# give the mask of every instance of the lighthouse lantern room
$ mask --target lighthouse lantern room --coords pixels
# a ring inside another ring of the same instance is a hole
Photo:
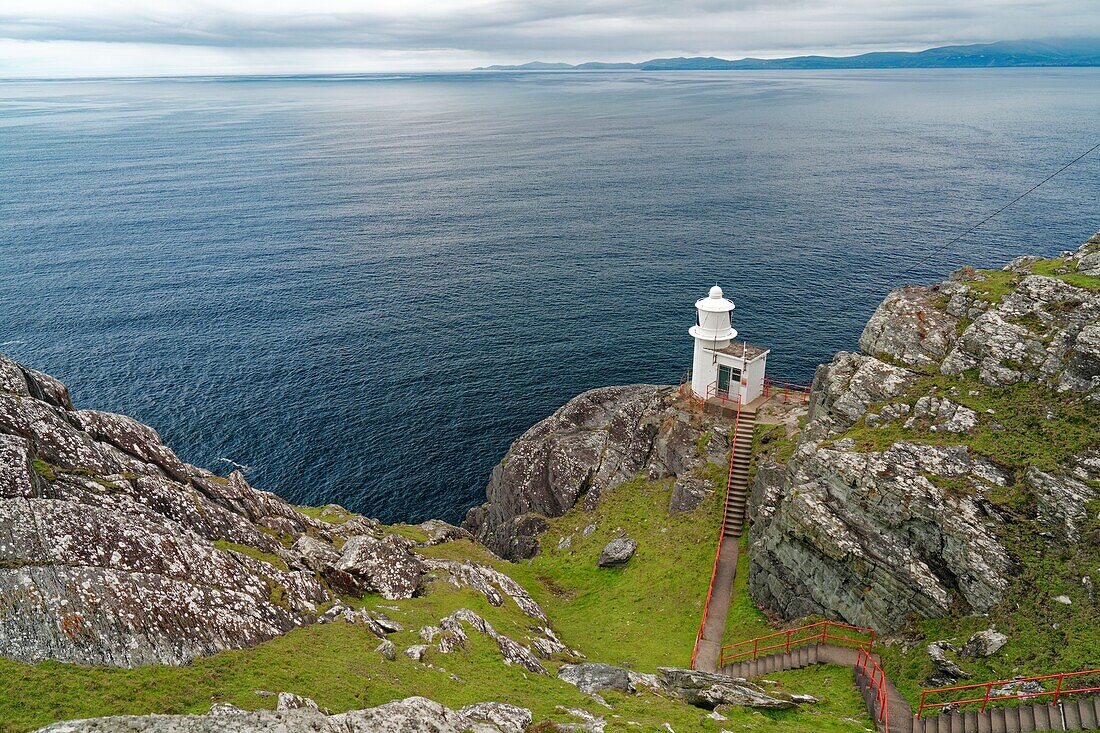
[[[694,353],[691,383],[693,394],[705,400],[713,398],[745,404],[752,402],[764,394],[766,357],[769,351],[742,341],[736,341],[737,331],[731,327],[731,314],[735,307],[733,302],[724,297],[722,290],[717,284],[710,289],[709,296],[696,301],[697,323],[688,330],[694,340]]]

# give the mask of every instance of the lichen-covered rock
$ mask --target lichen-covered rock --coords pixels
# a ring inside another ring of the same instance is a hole
[[[954,593],[974,610],[985,611],[999,600],[1008,583],[1010,563],[1004,548],[988,530],[988,519],[981,504],[974,497],[947,492],[927,477],[932,475],[983,486],[988,474],[984,462],[974,459],[964,446],[933,446],[899,442],[883,452],[859,452],[808,445],[799,450],[784,471],[769,470],[757,475],[749,588],[757,602],[786,618],[819,614],[877,628],[897,628],[911,612],[934,616],[948,611]]]
[[[473,540],[473,536],[466,530],[437,519],[430,519],[417,526],[427,535],[426,545],[431,546],[458,540]]]
[[[638,544],[635,540],[628,538],[617,538],[612,540],[602,549],[597,562],[598,566],[606,568],[611,567],[620,567],[626,564],[633,556],[637,549]]]
[[[671,387],[636,385],[596,389],[578,396],[516,440],[493,473],[486,491],[488,503],[470,510],[462,526],[497,554],[510,560],[531,557],[538,551],[537,535],[547,528],[545,517],[559,517],[579,502],[593,509],[601,493],[641,473],[651,479],[692,477],[708,461],[725,462],[729,421],[690,409]],[[682,490],[676,505],[686,509],[697,497],[685,497]],[[696,486],[691,493],[701,496]]]
[[[886,363],[867,355],[839,352],[830,364],[821,366],[816,371],[811,390],[810,406],[805,434],[809,438],[818,439],[847,428],[856,423],[867,411],[870,405],[891,400],[901,395],[914,383],[918,376],[909,370]]]
[[[945,641],[935,641],[927,646],[926,650],[933,664],[941,675],[953,680],[971,678],[970,674],[961,669],[957,664],[946,656],[947,651],[953,652],[957,651],[953,645]]]
[[[272,711],[247,712],[239,710],[221,709],[202,715],[169,715],[123,716],[61,722],[40,729],[37,733],[270,733],[275,730],[281,733],[410,733],[424,731],[435,733],[519,733],[524,727],[516,727],[520,721],[531,721],[530,711],[501,703],[477,703],[458,712],[423,697],[411,697],[368,709],[328,715],[310,706]]]
[[[971,636],[961,649],[961,655],[973,658],[983,658],[991,656],[997,652],[1007,644],[1009,640],[1007,636],[991,628]]]
[[[915,367],[938,365],[945,357],[957,339],[958,319],[943,309],[940,302],[944,297],[937,285],[929,288],[917,287],[905,287],[890,293],[869,320],[859,340],[859,347],[863,353]]]
[[[611,690],[626,693],[636,693],[640,687],[661,688],[662,682],[656,675],[644,674],[605,663],[587,663],[569,664],[561,666],[558,675],[559,679],[575,686],[581,691],[590,694]]]
[[[549,674],[531,650],[510,638],[496,631],[492,625],[478,614],[468,609],[459,609],[440,621],[440,627],[443,632],[437,647],[440,652],[445,654],[466,646],[469,638],[462,624],[466,624],[478,632],[484,634],[496,642],[505,664],[521,666],[531,672],[544,675]]]
[[[788,695],[777,693],[767,693],[760,687],[743,679],[735,678],[722,674],[667,667],[659,667],[659,672],[666,688],[689,704],[712,710],[720,705],[735,705],[766,709],[788,709],[797,707],[797,703]]]
[[[447,574],[446,578],[456,587],[470,587],[483,594],[492,605],[500,607],[504,602],[505,597],[510,598],[526,615],[543,622],[547,621],[546,614],[523,587],[510,577],[488,566],[474,563],[445,560],[425,559],[422,563],[426,569]]]
[[[530,710],[513,705],[496,702],[480,702],[460,708],[459,713],[475,721],[490,723],[498,727],[502,733],[522,733],[531,724],[533,717]]]
[[[766,460],[758,466],[749,509],[753,521],[749,587],[757,604],[784,619],[815,614],[881,629],[899,628],[913,614],[925,616],[987,611],[1002,599],[1014,572],[1014,561],[997,537],[1015,509],[999,506],[1004,487],[1034,500],[1035,519],[1052,529],[1043,535],[1075,543],[1100,476],[1100,456],[1089,450],[1055,470],[1017,469],[980,456],[970,449],[971,436],[1005,430],[992,410],[981,412],[958,403],[967,399],[952,383],[941,393],[936,373],[975,379],[997,388],[1031,381],[1065,393],[1067,400],[1100,399],[1100,362],[1093,359],[1094,330],[1100,337],[1100,293],[1058,278],[1030,273],[1036,260],[1019,260],[1006,269],[1007,275],[960,270],[949,281],[925,288],[906,287],[891,294],[876,312],[859,342],[864,354],[841,353],[815,374],[807,424],[785,465]],[[1064,258],[1067,274],[1098,247],[1091,244]]]
[[[0,609],[0,655],[30,663],[50,659],[76,663],[129,667],[147,664],[183,664],[199,656],[258,644],[315,619],[320,604],[332,598],[314,576],[314,561],[335,551],[323,549],[330,526],[305,516],[273,494],[253,489],[238,471],[224,479],[181,461],[153,429],[123,415],[74,408],[65,384],[0,356]],[[296,570],[283,564],[291,555],[273,534],[299,540]]]
[[[986,384],[1000,386],[1036,381],[1058,389],[1085,392],[1100,399],[1100,293],[1075,286],[1057,278],[1038,275],[1026,275],[1010,292],[975,319],[960,336],[940,367],[944,374],[955,375],[974,368]]]
[[[350,578],[351,586],[346,592],[356,594],[375,592],[389,600],[412,598],[417,592],[424,569],[422,560],[410,550],[409,541],[395,535],[389,535],[381,539],[367,536],[353,536],[344,543],[340,559],[334,568]]]
[[[1025,479],[1032,489],[1038,508],[1040,517],[1044,522],[1058,530],[1068,542],[1077,542],[1080,538],[1078,523],[1087,517],[1086,504],[1097,497],[1097,491],[1083,481],[1067,475],[1053,475],[1032,467],[1025,472]]]

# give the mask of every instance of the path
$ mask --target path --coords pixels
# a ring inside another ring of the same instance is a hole
[[[721,647],[739,559],[739,544],[748,504],[748,471],[751,454],[752,437],[756,418],[756,406],[751,403],[737,408],[735,419],[721,538],[704,611],[704,618],[693,659],[693,668],[708,671],[717,671]]]

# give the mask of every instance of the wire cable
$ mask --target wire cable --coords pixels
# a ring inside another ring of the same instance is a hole
[[[1000,208],[988,215],[980,221],[930,253],[904,273],[903,277],[907,278],[930,261],[934,257],[938,255],[1039,188],[1095,151],[1100,147],[1099,142],[1087,150]]]

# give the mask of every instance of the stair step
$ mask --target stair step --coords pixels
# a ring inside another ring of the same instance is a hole
[[[1035,730],[1040,731],[1052,730],[1051,721],[1051,716],[1052,710],[1049,704],[1045,703],[1034,703],[1032,706],[1032,715],[1035,725]]]
[[[937,718],[937,733],[951,733],[951,726],[950,715],[946,715],[941,711],[940,715]]]
[[[989,710],[991,722],[991,733],[1006,733],[1006,722],[1004,709],[999,707]]]
[[[964,722],[963,729],[964,733],[978,733],[978,715],[977,711],[970,710],[964,714]]]
[[[1064,716],[1065,730],[1083,730],[1079,707],[1074,700],[1061,702],[1062,711]]]
[[[1037,730],[1033,707],[1029,704],[1024,704],[1019,706],[1018,711],[1018,715],[1020,731],[1033,731]]]
[[[992,733],[991,719],[989,715],[985,713],[981,713],[978,717],[977,729],[978,733]]]
[[[1096,702],[1099,698],[1080,698],[1078,701],[1078,706],[1083,729],[1088,730],[1095,730],[1100,729],[1100,716],[1097,715],[1097,707]]]

